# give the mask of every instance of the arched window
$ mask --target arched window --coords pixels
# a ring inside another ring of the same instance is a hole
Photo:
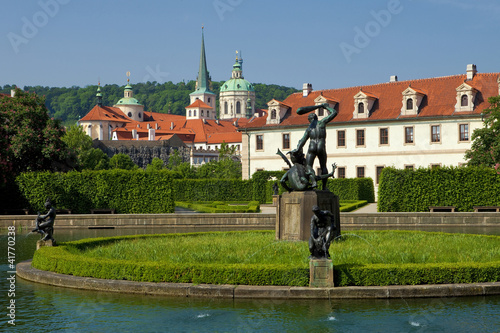
[[[201,110],[201,116],[204,116],[204,110]]]
[[[196,117],[197,115],[197,114],[196,110],[193,110],[193,116]]]
[[[358,113],[364,113],[364,103],[360,102],[358,105]]]
[[[207,117],[210,117],[210,112],[211,111],[207,110]]]
[[[464,94],[464,95],[461,96],[461,106],[468,106],[468,96]]]
[[[406,105],[406,109],[408,110],[412,110],[413,108],[413,99],[409,98],[410,99],[407,99]]]
[[[274,108],[271,112],[271,119],[276,119],[277,116],[276,111]]]
[[[241,104],[239,100],[236,104],[236,114],[241,114]]]
[[[191,109],[190,111],[189,109],[189,117],[191,117],[192,113]]]
[[[228,114],[228,105],[227,100],[224,104],[224,113],[227,114]]]

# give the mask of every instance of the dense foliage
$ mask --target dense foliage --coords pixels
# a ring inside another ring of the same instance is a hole
[[[500,96],[488,98],[490,105],[491,106],[483,111],[484,123],[484,127],[474,130],[471,138],[472,142],[471,149],[467,151],[465,157],[468,161],[468,166],[480,166],[495,167],[497,170],[500,166]]]
[[[61,138],[64,134],[64,129],[57,120],[50,118],[45,104],[45,100],[33,93],[26,93],[17,89],[14,97],[6,96],[0,96],[0,169],[1,181],[5,181],[7,173],[17,174],[24,171],[53,170],[62,170],[69,164],[70,154],[68,148]]]
[[[500,177],[493,168],[479,167],[461,167],[457,168],[449,167],[426,169],[422,168],[414,170],[405,169],[401,170],[390,167],[384,169],[381,173],[378,194],[378,212],[420,212],[429,211],[429,206],[455,206],[458,212],[473,211],[473,206],[500,206]]]
[[[57,247],[45,247],[35,252],[32,264],[35,268],[78,276],[123,280],[160,282],[263,285],[307,286],[309,282],[308,243],[275,241],[273,231],[254,231],[250,232],[221,232],[157,235],[141,235],[88,239],[64,243]],[[336,259],[334,280],[335,286],[369,286],[491,282],[500,281],[499,236],[434,233],[407,231],[353,231],[343,241],[332,243],[330,252]]]
[[[72,124],[89,112],[96,103],[96,94],[97,86],[87,86],[82,88],[75,86],[67,88],[62,87],[24,86],[25,91],[35,91],[38,95],[46,97],[46,104],[51,116],[61,120],[66,124]],[[150,82],[133,84],[134,97],[144,106],[145,110],[162,113],[169,113],[181,115],[185,115],[185,107],[189,105],[189,94],[195,90],[195,81],[173,83],[169,81],[164,83]],[[256,108],[262,108],[267,109],[267,102],[274,98],[282,100],[292,93],[297,92],[294,88],[256,83],[254,87],[256,94]],[[103,97],[103,105],[114,106],[123,96],[124,86],[113,84],[101,86],[101,90]],[[218,94],[220,85],[225,81],[217,82],[213,81],[212,86],[214,93]],[[14,86],[6,84],[0,92],[9,93]]]
[[[259,202],[255,201],[246,202],[232,201],[225,202],[223,201],[218,201],[208,202],[204,201],[198,202],[191,202],[175,201],[176,207],[180,207],[203,213],[256,213],[260,212],[260,206]]]
[[[22,173],[17,179],[20,191],[29,204],[32,211],[43,211],[45,199],[49,197],[53,200],[55,207],[61,209],[71,209],[75,213],[89,213],[91,209],[100,208],[106,208],[115,209],[117,213],[131,214],[152,213],[174,213],[174,204],[171,184],[172,178],[169,171],[147,172],[140,170],[128,170],[116,169],[114,170],[90,171],[61,173],[39,172]]]

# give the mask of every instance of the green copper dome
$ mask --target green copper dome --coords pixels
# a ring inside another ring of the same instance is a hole
[[[220,92],[235,91],[254,91],[253,85],[251,83],[244,79],[240,78],[232,78],[224,83],[220,88]]]
[[[141,105],[138,101],[138,100],[132,97],[125,97],[123,98],[122,98],[118,101],[117,105]]]

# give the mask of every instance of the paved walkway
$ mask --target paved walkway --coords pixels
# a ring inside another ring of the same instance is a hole
[[[370,203],[358,209],[353,211],[353,212],[358,213],[377,213],[377,203]]]

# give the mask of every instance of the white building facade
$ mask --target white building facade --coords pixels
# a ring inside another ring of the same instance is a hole
[[[379,174],[384,167],[411,168],[446,166],[459,166],[465,163],[464,154],[471,146],[471,136],[474,129],[483,127],[481,112],[489,106],[488,97],[500,95],[500,73],[477,74],[475,66],[469,64],[466,75],[406,81],[396,81],[368,86],[317,91],[313,91],[310,84],[304,84],[304,92],[292,94],[282,102],[274,100],[270,102],[267,117],[257,118],[251,121],[242,129],[242,156],[243,178],[248,180],[257,170],[282,170],[289,168],[277,153],[278,148],[285,153],[296,148],[308,125],[307,115],[296,115],[298,107],[327,103],[338,111],[338,115],[327,126],[326,146],[330,171],[334,162],[338,165],[335,177],[345,178],[364,177],[372,178],[377,189]],[[319,119],[325,116],[326,109],[315,110]],[[314,169],[319,170],[319,163],[316,158]],[[271,116],[273,108],[279,111]],[[303,152],[307,153],[307,142]]]

